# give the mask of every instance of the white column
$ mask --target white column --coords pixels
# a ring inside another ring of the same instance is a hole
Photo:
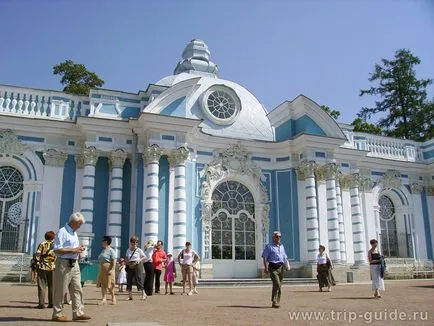
[[[168,190],[169,192],[167,208],[168,208],[168,212],[167,231],[168,231],[167,238],[167,252],[169,252],[173,253],[173,231],[174,209],[174,198],[175,192],[174,188],[175,176],[175,171],[174,167],[170,166],[169,169],[169,179]]]
[[[302,161],[297,167],[297,174],[300,179],[305,179],[305,206],[306,230],[307,238],[306,236],[308,255],[308,263],[316,263],[316,256],[318,251],[319,243],[319,228],[317,206],[317,199],[315,179],[314,171],[315,167],[315,161]]]
[[[83,157],[84,165],[82,186],[80,206],[80,210],[85,219],[85,224],[79,229],[79,236],[81,243],[88,248],[89,257],[91,254],[92,241],[94,236],[93,231],[94,198],[95,178],[95,168],[99,154],[95,147],[85,147],[83,151]]]
[[[145,148],[143,154],[143,158],[145,166],[144,177],[144,194],[143,217],[142,225],[143,239],[143,243],[149,240],[158,241],[159,209],[159,162],[162,152],[162,150],[156,145],[152,145],[152,146]]]
[[[367,248],[365,240],[365,232],[364,219],[362,215],[362,211],[360,205],[360,198],[359,189],[360,175],[356,172],[351,176],[350,193],[351,210],[352,220],[353,246],[354,250],[354,259],[355,265],[363,265],[367,263]]]
[[[111,153],[110,159],[111,165],[111,178],[109,198],[109,214],[107,222],[106,234],[112,237],[112,243],[111,247],[116,251],[116,257],[120,257],[121,241],[122,213],[122,202],[123,180],[123,166],[126,158],[126,154],[122,149],[117,149]]]
[[[62,194],[62,189],[64,168],[65,162],[67,158],[67,154],[50,148],[44,155],[45,160],[43,188],[41,208],[41,217],[38,229],[32,231],[39,231],[41,235],[50,230],[57,231],[59,228],[60,214]],[[42,239],[40,235],[37,239]]]
[[[347,260],[346,255],[345,231],[345,227],[344,220],[342,204],[341,189],[339,181],[337,182],[336,183],[336,190],[337,208],[339,227],[339,246],[340,250],[341,260],[342,263],[346,263]]]
[[[81,193],[82,189],[83,177],[84,162],[82,154],[76,154],[75,156],[76,166],[75,187],[74,205],[73,208],[74,212],[79,211],[81,206]]]
[[[173,247],[174,255],[177,255],[179,251],[183,249],[186,241],[187,229],[186,185],[186,171],[185,162],[189,156],[189,152],[185,147],[181,147],[176,150],[172,151],[169,160],[171,166],[174,166],[175,172],[174,193],[173,226]]]
[[[327,218],[328,240],[328,251],[329,251],[331,260],[336,263],[340,263],[341,261],[340,247],[339,224],[337,201],[336,184],[336,176],[338,172],[338,166],[334,163],[330,163],[325,166],[326,172],[326,182],[327,204]]]

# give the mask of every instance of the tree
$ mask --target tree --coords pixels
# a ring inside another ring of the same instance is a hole
[[[377,126],[388,136],[402,137],[408,139],[419,140],[423,140],[426,133],[426,124],[420,124],[420,117],[421,113],[426,107],[426,87],[433,82],[429,79],[416,79],[415,66],[420,64],[420,59],[412,54],[409,50],[403,49],[396,51],[394,59],[390,60],[386,59],[382,59],[380,64],[376,64],[374,70],[369,79],[370,82],[377,82],[377,85],[365,90],[360,90],[360,96],[368,95],[380,97],[380,100],[376,101],[374,107],[363,107],[357,116],[365,121],[378,113],[386,114],[378,122]]]
[[[341,114],[341,112],[336,110],[331,109],[331,108],[325,105],[321,105],[321,108],[326,112],[333,118],[336,120],[338,119],[338,118]]]
[[[357,118],[350,124],[355,127],[354,128],[353,131],[358,132],[363,132],[372,134],[381,135],[381,129],[374,124],[373,123],[369,123],[365,121],[360,118]]]
[[[88,95],[91,88],[97,87],[101,87],[105,82],[101,79],[93,72],[88,71],[83,64],[76,64],[71,60],[67,60],[58,64],[53,67],[53,74],[62,76],[61,83],[65,86],[63,90],[65,92],[77,95]]]

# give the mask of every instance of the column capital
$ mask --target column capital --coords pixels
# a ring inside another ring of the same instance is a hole
[[[84,167],[84,161],[83,154],[77,154],[75,155],[76,167],[78,169],[83,169]]]
[[[143,160],[145,165],[153,161],[159,161],[160,158],[163,153],[163,151],[158,145],[154,144],[153,145],[145,147],[144,147],[142,155]]]
[[[62,152],[55,149],[49,149],[43,154],[45,161],[45,165],[50,166],[55,166],[64,167],[65,162],[68,156],[67,154]]]
[[[311,160],[312,161],[303,160],[298,163],[296,169],[297,176],[299,180],[305,180],[306,178],[307,177],[313,175],[315,169],[317,165],[315,161]]]
[[[331,162],[323,166],[325,173],[327,179],[337,179],[338,175],[339,177],[340,170],[338,165],[334,162]]]
[[[344,189],[349,189],[351,184],[352,176],[347,174],[341,174],[339,177],[339,183],[341,188]]]
[[[96,165],[98,160],[99,154],[98,150],[94,147],[93,146],[87,147],[85,146],[83,149],[82,154],[84,165],[91,165],[95,166]]]
[[[373,191],[372,190],[372,188],[374,183],[371,179],[371,178],[365,176],[361,176],[359,182],[359,186],[360,190],[367,192]]]
[[[112,165],[112,167],[117,168],[122,168],[124,163],[126,159],[127,154],[124,150],[120,149],[116,149],[110,153],[110,161]]]
[[[170,164],[171,168],[172,167],[179,164],[183,164],[188,158],[189,154],[189,150],[185,147],[182,146],[175,150],[172,150],[168,156],[168,160]]]

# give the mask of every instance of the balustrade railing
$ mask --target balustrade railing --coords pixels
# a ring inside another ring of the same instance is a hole
[[[86,114],[86,110],[88,106],[84,103],[87,98],[83,97],[74,96],[60,92],[38,90],[0,85],[0,114],[14,115],[31,117],[66,120],[74,120],[78,116]]]
[[[407,140],[381,136],[344,130],[344,132],[347,137],[347,142],[345,146],[354,148],[360,150],[364,150],[369,152],[368,156],[378,157],[392,159],[410,161],[419,161],[423,160],[422,153],[420,148],[421,144],[416,142]]]

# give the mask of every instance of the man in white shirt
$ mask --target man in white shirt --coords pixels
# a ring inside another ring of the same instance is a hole
[[[84,218],[82,214],[78,212],[71,215],[68,223],[57,232],[54,243],[54,251],[57,256],[54,273],[54,287],[53,310],[52,321],[63,322],[69,321],[63,313],[63,302],[65,290],[69,289],[72,302],[73,321],[77,321],[88,320],[92,318],[84,314],[83,310],[82,297],[81,276],[78,261],[79,256],[86,248],[80,245],[77,233],[76,231],[84,224]]]

